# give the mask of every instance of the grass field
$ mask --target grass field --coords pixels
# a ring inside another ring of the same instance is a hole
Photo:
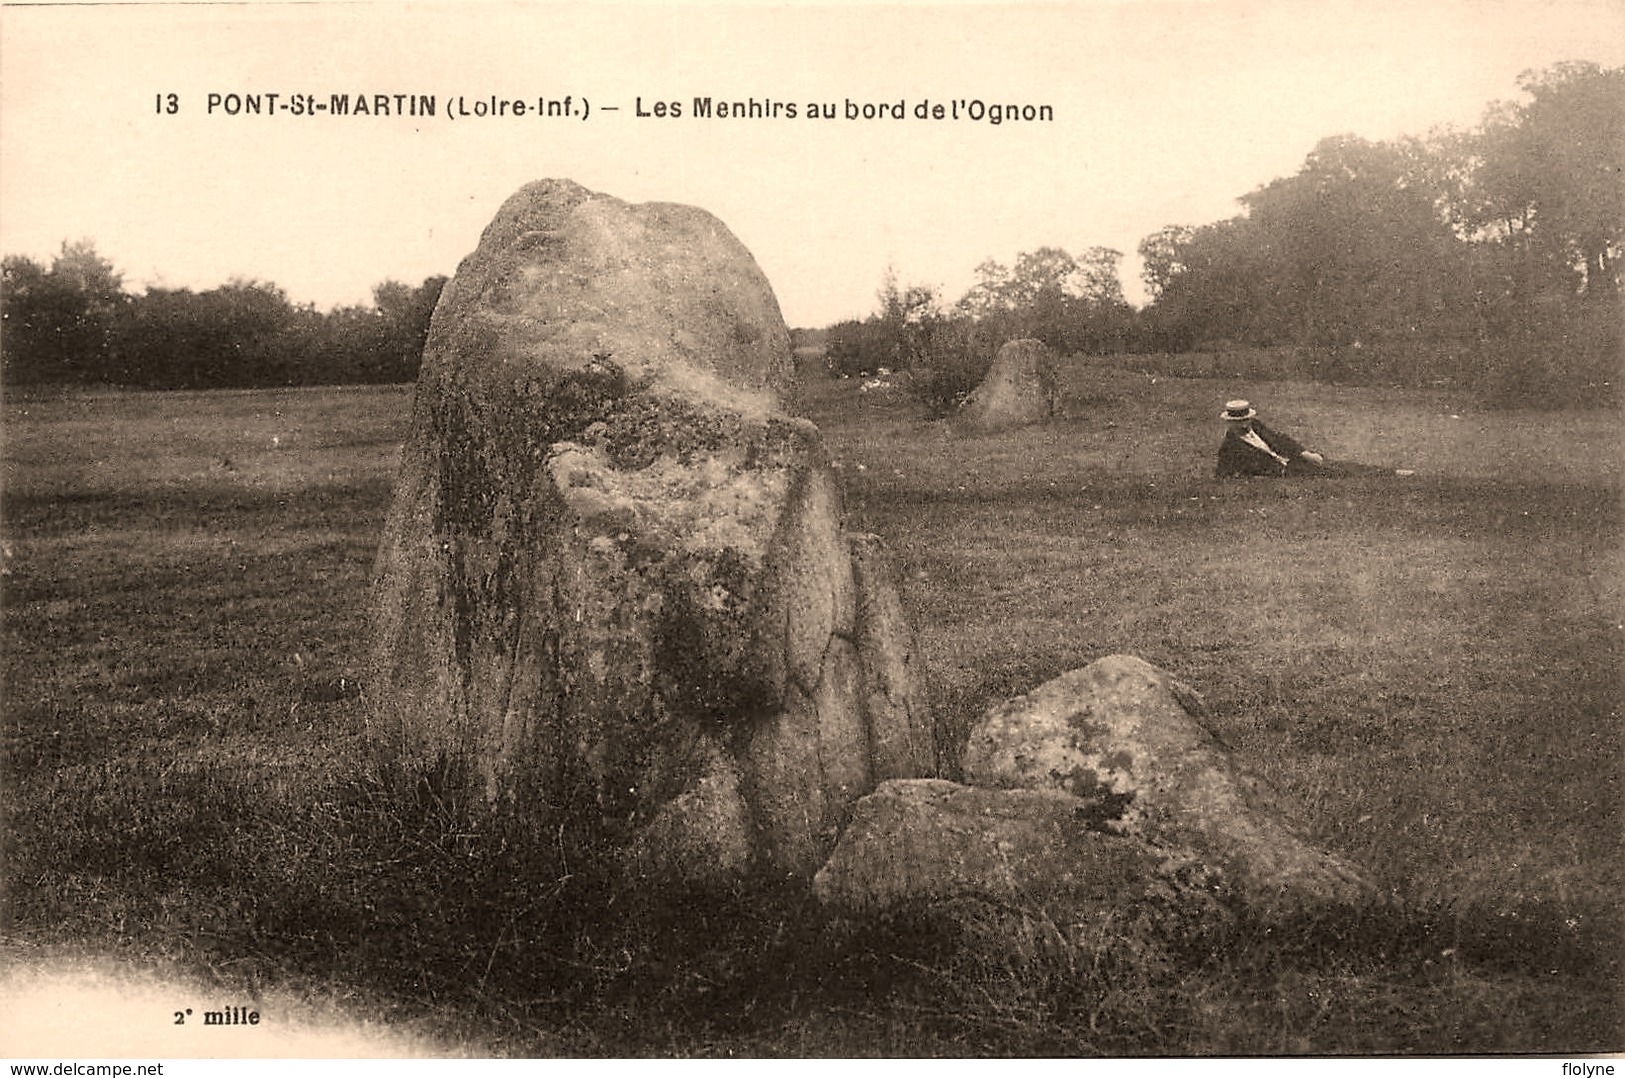
[[[1368,867],[1390,899],[1382,908],[1301,925],[1057,925],[1024,910],[945,924],[917,911],[874,926],[829,922],[800,894],[754,896],[711,908],[652,909],[619,924],[584,913],[587,886],[534,870],[524,851],[393,793],[368,772],[358,671],[369,574],[410,402],[409,388],[12,397],[5,402],[3,596],[7,894],[0,956],[17,972],[91,960],[205,986],[220,998],[295,1000],[459,1053],[517,1055],[1200,1054],[1570,1052],[1624,1049],[1620,664],[1625,647],[1618,412],[1482,412],[1440,393],[1154,375],[1102,364],[1072,370],[1065,422],[969,439],[928,421],[897,391],[858,393],[856,381],[804,385],[795,406],[819,422],[844,477],[853,527],[881,534],[894,550],[941,716],[963,732],[985,706],[1108,653],[1130,652],[1163,666],[1203,692],[1221,736],[1273,782],[1314,839]],[[1216,481],[1210,475],[1223,400],[1240,394],[1327,455],[1415,469],[1410,479]]]

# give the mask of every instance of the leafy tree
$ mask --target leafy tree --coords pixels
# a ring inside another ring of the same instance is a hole
[[[122,290],[122,278],[110,263],[97,254],[91,240],[64,243],[49,269],[25,256],[7,256],[3,261],[3,306],[0,311],[4,332],[4,377],[9,383],[99,381],[108,354],[114,325],[128,299]]]
[[[1463,249],[1427,180],[1431,170],[1418,166],[1425,149],[1420,143],[1373,143],[1351,135],[1322,140],[1295,177],[1275,181],[1241,199],[1269,261],[1264,270],[1278,335],[1304,346],[1348,346],[1355,341],[1430,330],[1434,314],[1449,305],[1445,291],[1459,271]]]
[[[85,297],[88,305],[94,309],[108,310],[119,306],[125,299],[122,275],[116,270],[111,262],[97,254],[93,241],[84,239],[74,243],[63,242],[59,253],[54,259],[51,272],[69,287]]]
[[[1198,346],[1216,346],[1224,344],[1268,345],[1298,318],[1289,295],[1271,262],[1269,247],[1257,223],[1244,215],[1198,228],[1164,227],[1154,239],[1163,246],[1159,268],[1162,274],[1155,302],[1143,319],[1153,346],[1176,351]]]
[[[975,268],[977,283],[956,303],[956,311],[974,318],[1010,307],[1010,270],[994,259],[986,259]]]
[[[1295,175],[1273,181],[1243,197],[1244,215],[1198,229],[1170,225],[1143,241],[1140,248],[1156,302],[1147,320],[1164,343],[1230,342],[1254,345],[1288,343],[1307,348],[1349,348],[1356,343],[1431,337],[1452,329],[1452,312],[1471,306],[1464,283],[1467,245],[1453,226],[1445,175],[1434,144],[1415,139],[1383,144],[1347,135],[1321,140]]]
[[[1121,272],[1122,252],[1111,248],[1096,246],[1085,249],[1076,260],[1076,269],[1073,276],[1075,294],[1089,304],[1104,308],[1127,306],[1122,286]]]
[[[1057,247],[1041,247],[1034,251],[1020,253],[1010,276],[1008,291],[1008,305],[1013,307],[1036,306],[1042,303],[1058,304],[1067,296],[1077,294],[1075,276],[1078,271],[1078,263],[1069,253]]]
[[[1119,272],[1122,253],[1103,247],[1090,248],[1077,257],[1060,248],[1047,246],[1019,254],[1012,269],[990,259],[976,267],[977,282],[955,305],[954,311],[977,322],[981,334],[1007,339],[1036,336],[1062,352],[1106,350],[1123,345],[1133,315],[1124,297]]]
[[[378,330],[373,341],[377,362],[363,380],[380,382],[407,381],[416,377],[434,309],[448,278],[444,276],[432,276],[416,288],[393,280],[387,280],[374,287],[373,294]]]
[[[1122,252],[1111,248],[1096,246],[1080,252],[1072,279],[1073,294],[1065,308],[1069,333],[1059,344],[1065,351],[1099,354],[1126,350],[1133,336],[1137,320],[1124,295],[1121,274]]]
[[[934,289],[921,285],[899,287],[894,269],[888,268],[877,295],[878,311],[862,321],[848,320],[830,327],[827,333],[827,351],[831,367],[838,373],[852,375],[884,369],[899,371],[915,367],[928,357],[946,318]]]
[[[1566,62],[1519,78],[1527,100],[1491,105],[1474,131],[1440,130],[1423,137],[1374,142],[1346,135],[1321,140],[1295,175],[1273,180],[1241,198],[1244,214],[1203,227],[1167,226],[1139,245],[1153,302],[1141,318],[1147,341],[1166,348],[1232,343],[1297,346],[1308,373],[1420,381],[1447,377],[1512,399],[1562,401],[1617,397],[1619,340],[1625,331],[1621,270],[1625,244],[1625,70]]]
[[[27,383],[44,380],[61,369],[59,338],[61,329],[72,317],[65,312],[69,298],[56,289],[45,266],[25,256],[6,256],[0,264],[0,357],[3,361],[4,381],[8,384]]]
[[[166,388],[402,382],[415,378],[432,310],[447,279],[433,276],[416,288],[387,280],[375,289],[375,306],[344,306],[322,314],[309,306],[293,306],[278,286],[240,279],[204,292],[154,288],[131,302],[118,334],[108,378],[122,384]]]
[[[151,287],[137,297],[124,293],[122,275],[86,241],[64,243],[49,268],[23,255],[4,258],[0,321],[6,383],[105,383],[156,388],[193,388],[407,381],[416,377],[432,314],[447,278],[434,275],[415,288],[389,279],[374,288],[374,305],[339,308],[322,315],[309,305],[294,307],[278,285],[242,278],[205,291]]]
[[[131,305],[130,316],[122,328],[114,366],[118,381],[151,387],[188,388],[292,384],[297,382],[298,357],[289,346],[297,314],[280,288],[264,282],[236,279],[220,287],[197,294],[188,289],[151,288]]]
[[[1141,241],[1137,249],[1142,261],[1142,279],[1153,301],[1160,299],[1175,280],[1188,269],[1182,258],[1192,239],[1194,228],[1181,225],[1168,225]]]
[[[1527,104],[1494,106],[1487,114],[1474,148],[1478,157],[1466,220],[1483,238],[1511,246],[1526,254],[1530,271],[1523,282],[1534,291],[1546,289],[1612,299],[1620,293],[1622,244],[1625,240],[1625,68],[1605,69],[1591,62],[1567,62],[1541,72],[1524,72],[1518,83],[1531,97]]]

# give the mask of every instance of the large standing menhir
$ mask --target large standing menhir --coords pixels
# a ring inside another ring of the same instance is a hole
[[[855,801],[884,779],[933,775],[936,760],[915,651],[877,541],[845,533],[840,495],[813,425],[782,413],[779,396],[790,375],[788,335],[770,287],[749,254],[717,219],[695,207],[627,204],[563,180],[529,184],[505,203],[443,293],[430,330],[399,480],[376,568],[368,686],[374,730],[390,757],[409,772],[434,773],[472,810],[511,813],[551,834],[562,827],[635,875],[721,884],[755,870],[808,878],[828,855]]]

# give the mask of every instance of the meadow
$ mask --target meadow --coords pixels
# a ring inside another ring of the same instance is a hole
[[[831,920],[797,892],[605,916],[589,874],[564,879],[506,834],[448,817],[432,797],[404,797],[370,768],[359,667],[369,576],[411,400],[410,387],[173,393],[13,393],[4,404],[3,577],[6,889],[0,958],[16,974],[90,962],[203,985],[217,1000],[297,1000],[455,1055],[1142,1055],[1567,1053],[1624,1050],[1620,678],[1625,646],[1618,411],[1488,410],[1446,391],[1357,388],[1077,361],[1070,370],[1063,421],[973,438],[927,418],[902,390],[808,376],[791,404],[819,424],[844,481],[851,525],[890,544],[944,726],[962,735],[985,707],[1108,653],[1133,653],[1170,670],[1204,695],[1218,735],[1280,791],[1305,833],[1368,868],[1386,897],[1377,907],[1295,923],[1060,925],[1025,909],[947,921],[920,910],[865,925]],[[1312,481],[1216,480],[1210,474],[1224,400],[1249,395],[1271,423],[1334,456],[1415,470],[1414,477]]]

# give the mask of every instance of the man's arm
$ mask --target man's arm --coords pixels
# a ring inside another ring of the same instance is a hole
[[[1321,454],[1308,450],[1301,444],[1286,434],[1274,431],[1255,419],[1254,427],[1277,453],[1289,458],[1303,457],[1317,463],[1322,462],[1324,458]]]

